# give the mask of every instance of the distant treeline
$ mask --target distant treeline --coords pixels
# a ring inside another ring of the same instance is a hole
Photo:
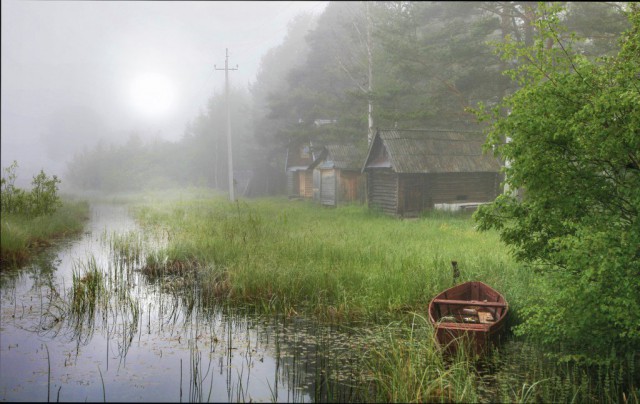
[[[285,147],[293,138],[306,137],[318,143],[345,141],[366,149],[370,106],[373,127],[479,129],[477,118],[467,110],[481,102],[490,107],[517,89],[517,84],[501,73],[524,61],[502,61],[492,45],[510,39],[531,45],[535,40],[536,2],[331,2],[320,16],[302,15],[290,22],[287,35],[281,45],[268,50],[262,59],[256,80],[247,91],[235,89],[232,95],[232,126],[235,170],[257,173],[252,185],[261,184],[260,193],[273,193],[281,189],[284,172]],[[227,189],[226,130],[223,96],[217,95],[211,98],[204,111],[188,125],[181,141],[144,144],[133,135],[126,145],[99,145],[74,157],[69,165],[68,177],[71,184],[84,189],[121,190],[192,184]],[[573,48],[591,58],[615,52],[617,37],[630,25],[624,14],[627,3],[570,3],[562,16],[564,25],[582,38],[573,44]],[[575,41],[569,37],[560,40]]]

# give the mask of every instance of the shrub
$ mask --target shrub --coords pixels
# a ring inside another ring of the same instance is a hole
[[[31,217],[51,214],[62,205],[58,192],[58,185],[61,181],[56,176],[48,177],[42,169],[39,174],[33,177],[32,183],[33,187],[31,191],[27,192],[15,186],[15,181],[17,176],[15,172],[18,166],[15,160],[11,165],[3,170],[4,172],[1,182],[1,208],[3,213],[8,213],[19,214]]]

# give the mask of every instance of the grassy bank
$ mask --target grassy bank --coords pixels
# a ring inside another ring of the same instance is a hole
[[[369,320],[395,316],[399,312],[423,311],[431,298],[439,291],[452,285],[451,261],[458,261],[462,280],[481,280],[502,291],[510,301],[521,301],[523,295],[531,291],[526,272],[520,271],[494,233],[476,233],[469,215],[436,214],[416,220],[401,220],[369,212],[363,206],[350,206],[328,209],[304,202],[292,202],[282,199],[264,199],[230,204],[222,198],[148,203],[137,209],[137,215],[145,223],[162,227],[170,239],[169,248],[151,261],[196,262],[210,266],[227,287],[223,298],[265,305],[277,311],[300,310],[338,319]]]
[[[52,214],[35,217],[29,217],[19,214],[2,213],[0,237],[1,241],[0,259],[3,268],[19,266],[27,262],[39,247],[46,246],[54,239],[76,233],[82,230],[89,213],[89,205],[85,202],[66,200],[63,205]]]
[[[400,220],[372,212],[361,206],[345,206],[329,209],[311,203],[272,198],[229,203],[224,197],[201,194],[197,196],[155,200],[148,198],[136,207],[136,215],[145,225],[155,228],[168,238],[168,247],[148,257],[147,273],[198,271],[202,291],[213,299],[238,304],[251,304],[269,313],[303,314],[324,320],[358,325],[360,330],[369,330],[360,346],[367,366],[361,385],[369,385],[373,388],[362,397],[368,401],[445,401],[449,402],[500,401],[637,402],[640,395],[637,384],[638,354],[631,352],[627,361],[597,368],[584,368],[570,363],[558,364],[546,359],[544,354],[554,347],[537,347],[511,335],[500,351],[481,362],[463,353],[454,358],[443,358],[433,342],[433,330],[425,318],[428,302],[436,293],[452,285],[451,261],[458,261],[462,280],[480,280],[502,292],[511,305],[511,326],[520,323],[520,309],[550,292],[544,280],[516,263],[494,232],[478,233],[470,216],[434,212],[418,219]]]

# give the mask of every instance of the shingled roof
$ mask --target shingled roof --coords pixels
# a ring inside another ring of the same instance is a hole
[[[321,168],[333,168],[345,170],[360,171],[365,154],[353,145],[339,145],[334,144],[330,145],[326,145],[323,151],[316,159],[316,160],[311,167],[319,166]]]
[[[378,167],[390,167],[397,173],[433,173],[496,172],[500,171],[500,164],[498,160],[489,154],[483,154],[482,149],[485,138],[480,132],[469,132],[430,130],[378,130],[371,144],[363,169]],[[387,154],[382,161],[379,156],[382,147],[386,148]]]

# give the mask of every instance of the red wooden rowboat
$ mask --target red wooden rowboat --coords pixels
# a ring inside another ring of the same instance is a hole
[[[443,291],[433,298],[429,305],[429,318],[435,328],[437,341],[439,345],[449,351],[454,350],[459,342],[467,336],[470,340],[471,348],[477,353],[482,353],[490,344],[495,342],[504,330],[508,313],[508,304],[503,296],[498,292],[482,282],[475,281],[464,283]]]

